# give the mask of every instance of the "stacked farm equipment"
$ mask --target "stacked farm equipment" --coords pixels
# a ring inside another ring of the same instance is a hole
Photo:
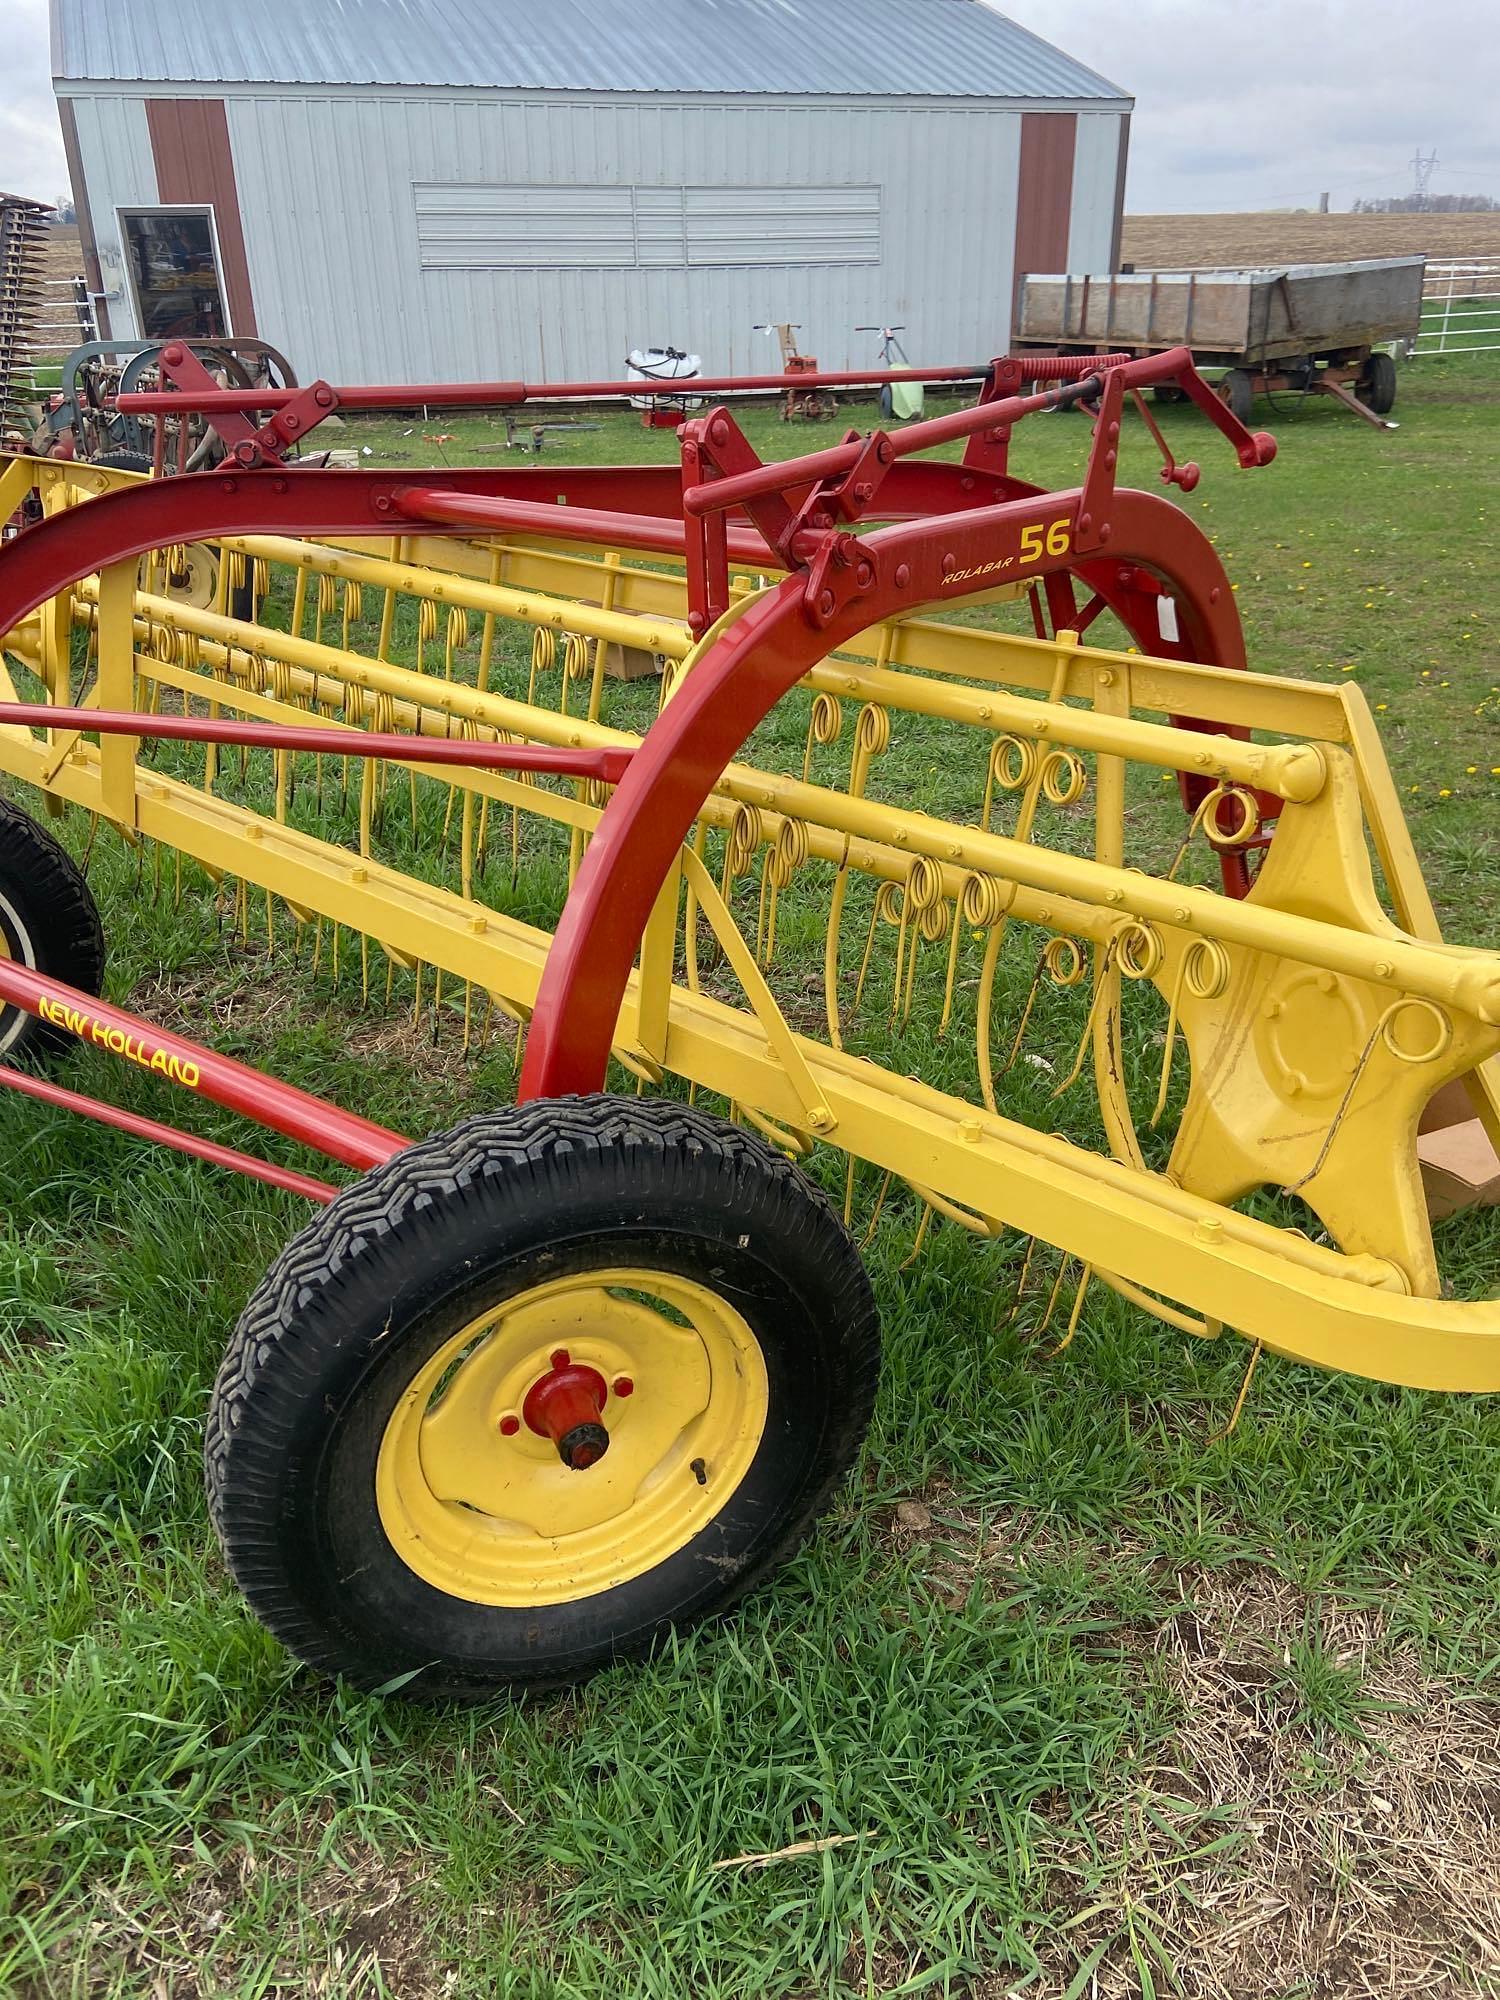
[[[48,393],[41,374],[49,356],[76,344],[81,330],[86,338],[92,327],[92,309],[82,278],[58,278],[49,268],[48,249],[52,211],[46,204],[0,193],[0,444],[9,448],[30,439],[37,428]]]
[[[1500,955],[1445,945],[1360,691],[1249,672],[1234,596],[1214,548],[1171,500],[1116,483],[1125,409],[1154,388],[1190,398],[1250,470],[1272,459],[1178,351],[1135,360],[1000,359],[971,407],[765,465],[722,405],[683,424],[680,466],[293,472],[286,455],[336,409],[568,400],[608,385],[227,390],[180,344],[161,351],[162,387],[120,401],[140,420],[212,423],[226,448],[217,470],[156,480],[19,456],[0,470],[0,514],[35,492],[44,516],[0,556],[0,768],[45,796],[204,870],[240,932],[302,938],[310,977],[444,1011],[467,1047],[499,1030],[516,1037],[520,1101],[415,1142],[101,999],[102,933],[83,877],[40,825],[6,808],[0,838],[0,1084],[295,1191],[315,1208],[246,1307],[216,1387],[206,1458],[213,1520],[256,1611],[306,1660],[369,1684],[456,1695],[573,1678],[725,1605],[794,1548],[859,1448],[879,1361],[874,1299],[848,1224],[903,1203],[918,1247],[940,1226],[995,1240],[996,1283],[1065,1346],[1107,1290],[1181,1333],[1433,1390],[1500,1388],[1500,1303],[1447,1294],[1416,1157],[1420,1117],[1454,1083],[1483,1131],[1499,1135]],[[83,1095],[26,1063],[79,1040],[313,1149],[355,1176],[344,1185]],[[1082,481],[1049,493],[1010,470],[1016,425],[1073,404],[1098,409]],[[168,551],[192,536],[226,551],[212,603],[185,605],[159,588]],[[1171,861],[1141,845],[1131,786],[1171,778],[1185,813]],[[624,647],[666,663],[657,713],[606,671]],[[929,749],[931,797],[890,752],[902,733]],[[1200,471],[1166,453],[1162,478],[1188,493]],[[749,740],[774,714],[783,749],[755,758]]]

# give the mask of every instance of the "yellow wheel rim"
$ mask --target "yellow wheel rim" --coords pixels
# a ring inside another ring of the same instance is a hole
[[[657,1271],[621,1267],[535,1285],[470,1323],[438,1349],[408,1386],[386,1426],[376,1466],[376,1496],[382,1526],[397,1555],[422,1579],[450,1596],[492,1606],[528,1607],[583,1599],[639,1576],[670,1558],[721,1512],[745,1477],[765,1429],[769,1390],[761,1347],[743,1316],[706,1285]],[[604,1457],[581,1472],[563,1463],[556,1444],[522,1420],[528,1395],[549,1372],[559,1351],[609,1385],[600,1421],[610,1436]]]

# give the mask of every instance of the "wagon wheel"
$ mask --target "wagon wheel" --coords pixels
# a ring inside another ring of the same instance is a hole
[[[1370,352],[1356,386],[1355,393],[1375,414],[1384,416],[1389,413],[1396,399],[1397,387],[1397,372],[1394,357],[1382,349]]]
[[[1242,369],[1231,369],[1220,382],[1220,394],[1236,418],[1243,424],[1248,425],[1251,419],[1255,394],[1255,379],[1250,371]]]
[[[545,1100],[477,1118],[402,1153],[340,1195],[282,1254],[248,1305],[219,1374],[205,1457],[212,1515],[230,1565],[256,1612],[305,1661],[370,1687],[408,1676],[417,1695],[475,1696],[507,1683],[555,1685],[646,1649],[665,1631],[721,1610],[794,1549],[855,1454],[870,1411],[879,1356],[875,1310],[860,1259],[834,1210],[791,1163],[749,1133],[678,1104],[599,1097]]]
[[[63,984],[96,995],[101,991],[105,960],[105,944],[97,906],[82,874],[62,846],[31,817],[0,799],[0,958],[16,961]],[[0,1061],[12,1067],[30,1059],[52,1056],[73,1045],[71,1036],[19,1008],[0,1003]]]

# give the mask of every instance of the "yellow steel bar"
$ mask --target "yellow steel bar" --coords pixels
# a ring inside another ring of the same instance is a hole
[[[1191,932],[1297,960],[1454,1005],[1487,1022],[1500,1022],[1500,957],[1406,939],[1382,939],[1191,886],[1177,884],[883,804],[876,804],[731,766],[718,788],[729,796],[853,834],[861,834],[982,873]]]
[[[1158,712],[1188,714],[1226,726],[1245,726],[1328,741],[1346,740],[1339,690],[1336,686],[1168,660],[1091,645],[1077,656],[1063,691],[1065,698],[1091,698],[1091,661],[1135,669],[1134,700],[1139,707]],[[1045,694],[1051,685],[1057,642],[918,616],[892,622],[885,663],[893,667],[1017,685]],[[512,583],[562,596],[595,584],[603,565],[602,558],[536,537],[506,538]],[[686,587],[681,568],[626,566],[622,572],[619,607],[686,622]],[[466,566],[466,574],[483,576],[488,545],[434,537],[411,537],[411,560],[437,568]],[[881,648],[877,629],[840,648],[837,658],[874,660]],[[964,600],[966,609],[1016,597],[1015,585]]]
[[[639,954],[637,1034],[641,1049],[657,1064],[665,1062],[672,985],[682,887],[682,869],[677,865],[672,866],[645,927]]]
[[[538,626],[570,630],[680,658],[690,651],[694,642],[685,627],[663,620],[646,621],[568,599],[554,599],[538,592],[525,592],[373,556],[333,552],[288,537],[225,537],[224,546],[292,567],[301,575],[312,572],[350,579],[375,587],[383,587],[480,612],[488,612]]]
[[[1338,686],[1168,660],[1091,645],[1074,655],[1062,697],[1090,699],[1092,662],[1133,668],[1135,706],[1156,712],[1187,714],[1228,727],[1253,727],[1275,733],[1336,742],[1348,740]],[[893,622],[841,647],[833,660],[873,661],[919,674],[1004,683],[1046,694],[1052,683],[1057,642],[918,616]],[[582,590],[589,601],[601,601],[606,560],[530,537],[505,541],[509,583],[562,598]],[[640,569],[627,564],[619,570],[618,609],[651,615],[686,626],[686,585],[681,569]],[[486,574],[488,544],[412,536],[407,545],[413,563],[481,578]],[[965,609],[1015,596],[1014,585],[965,601]],[[335,541],[322,546],[335,550],[373,545]],[[882,651],[881,631],[893,635]]]
[[[1160,769],[1179,770],[1269,791],[1284,799],[1304,803],[1317,796],[1326,777],[1321,754],[1315,744],[1260,745],[1089,710],[883,671],[827,663],[811,668],[805,684],[822,691],[991,730],[1009,731],[1027,739],[1131,759]]]
[[[110,565],[100,576],[98,595],[98,667],[96,690],[99,705],[104,709],[129,712],[135,708],[134,661],[134,611],[137,558]],[[119,825],[132,829],[136,824],[135,765],[139,739],[111,735],[100,745],[102,810]]]
[[[686,627],[686,589],[683,568],[645,568],[623,560],[614,605],[605,607],[601,586],[605,555],[616,551],[591,551],[530,537],[497,537],[495,542],[417,535],[406,537],[407,560],[417,566],[488,582],[491,547],[502,553],[505,574],[497,581],[521,591],[538,591],[645,617],[666,619]],[[316,546],[336,552],[380,553],[370,538],[330,537]]]
[[[485,694],[461,682],[423,676],[414,670],[345,651],[327,643],[221,617],[212,612],[139,593],[136,606],[143,617],[219,642],[240,652],[275,658],[335,677],[368,693],[387,695],[456,719],[464,718],[520,735],[525,739],[562,746],[636,744],[638,737],[491,692]],[[87,583],[80,588],[86,598],[92,593]]]
[[[968,1208],[1059,1244],[1082,1260],[1232,1327],[1293,1358],[1412,1386],[1457,1390],[1500,1390],[1500,1303],[1463,1304],[1406,1296],[1395,1268],[1369,1256],[1349,1258],[1176,1189],[1169,1182],[1006,1120],[976,1115],[941,1094],[814,1045],[808,1059],[838,1126],[839,1144],[858,1157],[951,1194]],[[703,999],[691,1013],[674,1005],[671,1068],[737,1099],[766,1104],[771,1116],[794,1115],[785,1084],[777,1091],[774,1059],[761,1053],[736,1012]]]
[[[33,747],[34,741],[30,731],[19,725],[0,725],[0,755],[7,739],[26,748]],[[12,676],[5,663],[4,656],[0,652],[0,700],[13,703],[21,699]]]
[[[1125,652],[1091,644],[1076,651],[1062,698],[1090,699],[1093,664],[1127,665],[1132,669],[1134,705],[1145,710],[1186,715],[1228,726],[1252,727],[1324,741],[1344,741],[1346,728],[1338,686]],[[1050,687],[1058,642],[1015,634],[988,631],[917,616],[896,622],[891,667],[1001,683],[1045,693]]]

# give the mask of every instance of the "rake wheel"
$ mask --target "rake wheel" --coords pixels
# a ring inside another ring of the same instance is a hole
[[[479,1697],[501,1686],[570,1682],[726,1607],[796,1548],[855,1454],[871,1411],[879,1353],[874,1304],[859,1256],[832,1207],[788,1161],[751,1134],[678,1104],[599,1098],[545,1101],[476,1118],[402,1153],[342,1193],[280,1256],[248,1306],[218,1376],[205,1459],[212,1516],[231,1568],[255,1611],[305,1661],[371,1688],[401,1681],[418,1697]]]
[[[101,992],[105,962],[105,941],[97,907],[86,880],[68,853],[43,827],[19,809],[0,798],[0,957],[10,958],[64,984],[95,995]],[[72,1036],[15,1007],[0,1004],[0,1062],[16,1067],[29,1059],[53,1057],[72,1045]]]

